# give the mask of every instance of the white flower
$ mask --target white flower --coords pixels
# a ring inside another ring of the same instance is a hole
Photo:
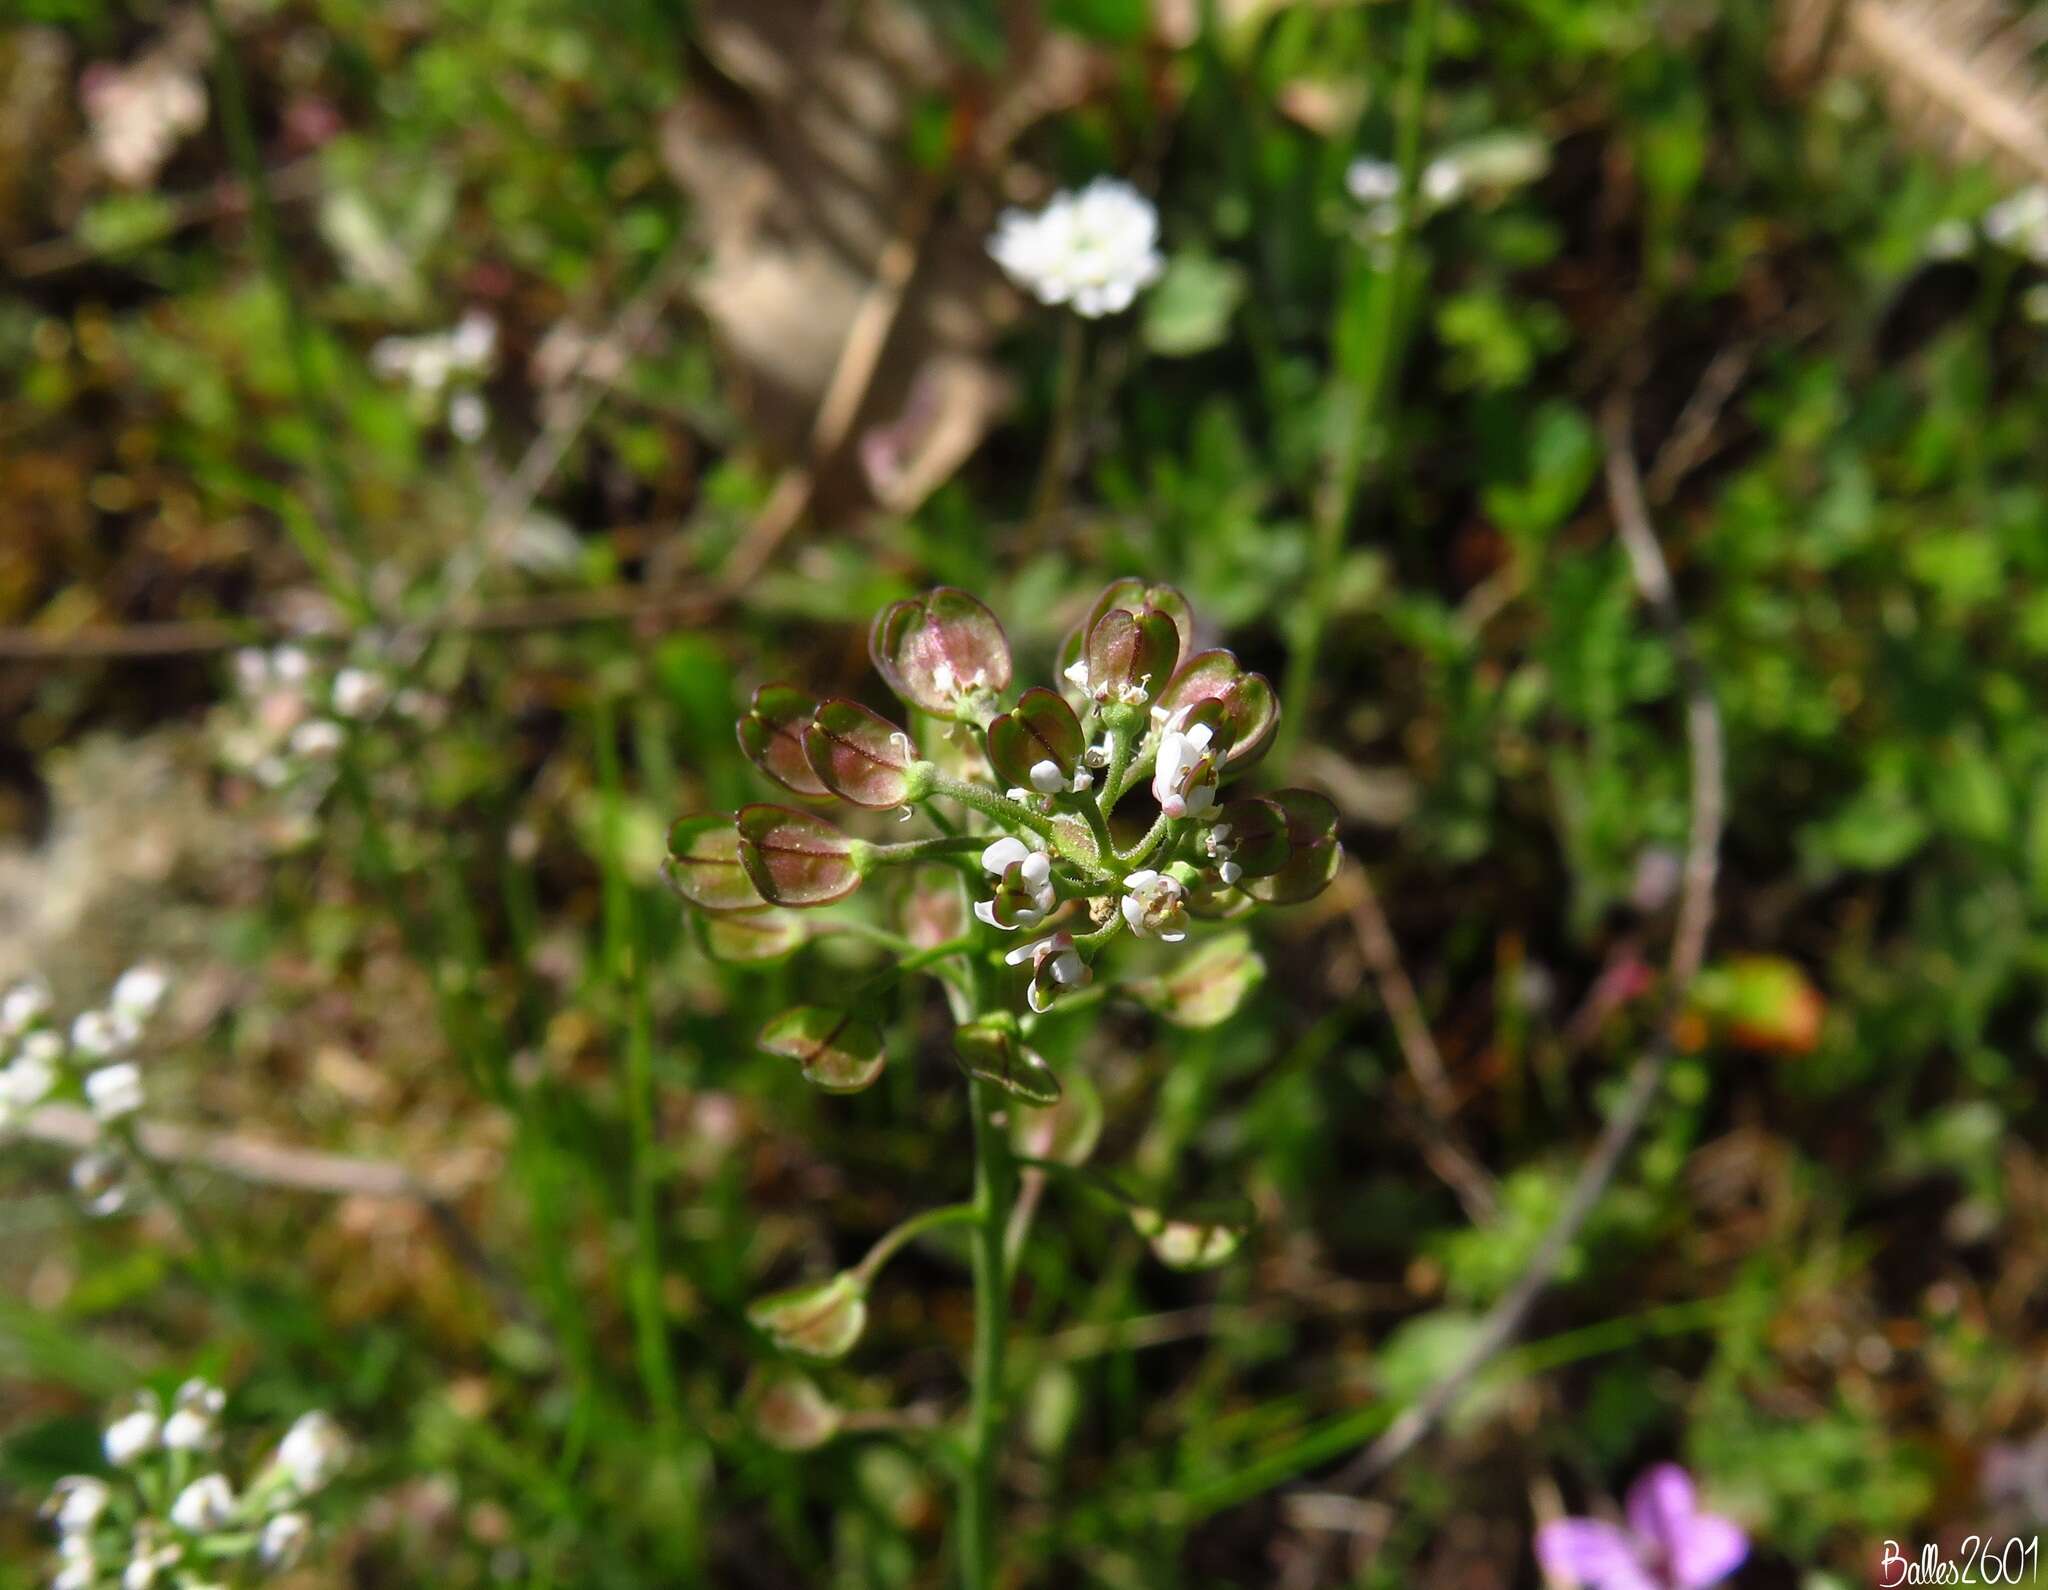
[[[1157,209],[1126,182],[1102,176],[1077,193],[1061,192],[1040,212],[1005,210],[987,250],[1010,278],[1047,305],[1069,304],[1088,319],[1121,311],[1160,276],[1165,266],[1157,247],[1158,223]]]
[[[300,724],[290,736],[289,747],[294,754],[309,759],[324,760],[337,754],[343,745],[345,735],[339,724],[327,719],[314,719]]]
[[[476,393],[466,391],[457,394],[449,404],[449,428],[458,440],[472,444],[482,438],[488,427],[488,409],[482,397]]]
[[[141,1069],[132,1062],[122,1062],[90,1073],[85,1079],[84,1088],[92,1113],[102,1121],[111,1121],[134,1113],[142,1107],[144,1097]]]
[[[469,371],[482,371],[492,363],[497,342],[498,330],[494,317],[482,309],[467,310],[447,337],[450,357],[457,367]]]
[[[74,1021],[70,1033],[71,1047],[90,1059],[105,1059],[125,1050],[140,1036],[139,1025],[132,1017],[118,1010],[92,1010],[81,1013]]]
[[[288,685],[302,684],[311,676],[312,664],[309,654],[301,648],[293,646],[280,646],[270,653],[268,663],[270,677],[276,682]]]
[[[97,1218],[117,1213],[127,1203],[128,1191],[125,1161],[117,1155],[104,1153],[89,1153],[74,1162],[71,1172],[73,1190],[84,1200],[87,1212]]]
[[[1126,893],[1120,904],[1122,915],[1134,934],[1140,937],[1156,937],[1165,942],[1178,942],[1186,937],[1186,914],[1183,887],[1178,879],[1150,868],[1128,874],[1124,881]]]
[[[56,1067],[51,1061],[24,1048],[4,1070],[0,1070],[0,1117],[32,1110],[47,1098],[59,1079]]]
[[[1460,163],[1446,157],[1440,157],[1430,161],[1422,171],[1419,184],[1422,195],[1430,204],[1439,207],[1452,203],[1463,194],[1466,184],[1466,172]]]
[[[173,1501],[169,1514],[171,1522],[181,1529],[194,1534],[206,1534],[219,1530],[233,1519],[236,1498],[229,1482],[221,1473],[209,1473],[189,1482]]]
[[[1092,972],[1075,949],[1071,934],[1059,931],[1045,939],[1013,949],[1005,958],[1008,963],[1014,965],[1031,962],[1033,973],[1026,999],[1033,1011],[1044,1013],[1061,990],[1085,987],[1092,979]]]
[[[1989,209],[1982,218],[1983,233],[1993,242],[2030,255],[2038,260],[2048,258],[2048,187],[2034,185],[2023,190]]]
[[[1002,879],[997,898],[975,903],[974,914],[984,923],[1003,931],[1034,927],[1055,908],[1058,899],[1050,880],[1051,860],[1046,852],[1032,849],[1016,838],[1007,836],[986,847],[981,858],[985,869]]]
[[[1163,731],[1156,760],[1152,792],[1167,817],[1178,818],[1197,814],[1214,804],[1216,773],[1208,752],[1214,734],[1210,724],[1198,723],[1188,730],[1170,726]]]
[[[22,1033],[48,1013],[52,1002],[50,990],[46,982],[37,977],[13,984],[0,999],[0,1036],[12,1037]]]
[[[174,1541],[160,1538],[154,1526],[146,1523],[138,1527],[132,1546],[131,1560],[122,1577],[122,1590],[151,1590],[163,1570],[176,1565],[183,1555],[182,1547]]]
[[[347,1438],[333,1419],[324,1412],[314,1411],[303,1415],[293,1424],[280,1444],[274,1461],[298,1493],[308,1494],[321,1488],[339,1471],[349,1455]]]
[[[224,1406],[225,1396],[220,1388],[202,1379],[193,1378],[179,1387],[173,1399],[173,1410],[163,1427],[161,1440],[166,1449],[177,1451],[200,1451],[214,1446],[217,1436],[217,1420]]]
[[[157,1010],[169,988],[169,977],[160,967],[145,963],[129,968],[116,982],[109,998],[110,1008],[118,1015],[125,1016],[138,1023],[147,1020]]]
[[[1346,186],[1352,197],[1365,205],[1392,201],[1399,194],[1401,183],[1399,168],[1391,162],[1368,158],[1362,158],[1353,162],[1346,172]]]
[[[51,1590],[92,1590],[99,1581],[98,1563],[89,1555],[77,1555],[67,1559],[59,1571],[50,1581]]]
[[[150,183],[183,137],[197,129],[205,120],[208,100],[201,80],[186,67],[158,57],[129,68],[96,67],[89,70],[82,85],[84,106],[90,123],[94,152],[104,170],[122,185],[140,187]]]
[[[103,1448],[108,1461],[116,1466],[124,1467],[132,1464],[158,1446],[161,1434],[160,1414],[154,1406],[144,1405],[118,1419],[105,1430],[103,1438]]]
[[[293,1566],[303,1555],[311,1533],[309,1516],[301,1512],[284,1512],[272,1517],[263,1527],[257,1548],[259,1561],[266,1568],[280,1570]]]
[[[332,683],[331,700],[334,711],[342,717],[353,719],[362,718],[376,711],[383,703],[388,693],[386,682],[377,674],[366,668],[351,666],[338,671]]]
[[[61,1534],[68,1537],[90,1531],[109,1506],[112,1494],[107,1484],[96,1477],[74,1475],[58,1480],[46,1509]]]

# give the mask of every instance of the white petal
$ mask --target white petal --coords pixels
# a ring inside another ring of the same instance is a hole
[[[1057,793],[1065,789],[1066,779],[1058,764],[1050,759],[1042,759],[1029,769],[1029,781],[1034,789],[1043,794]]]
[[[1044,851],[1034,851],[1023,858],[1020,867],[1020,875],[1024,881],[1035,889],[1043,887],[1049,879],[1051,864],[1049,856]]]
[[[1030,853],[1029,848],[1020,840],[1013,836],[1005,836],[990,844],[982,854],[982,864],[987,871],[1000,875],[1013,865],[1024,860]]]

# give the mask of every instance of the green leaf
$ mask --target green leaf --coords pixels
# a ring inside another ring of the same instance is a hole
[[[1183,251],[1173,256],[1146,300],[1141,333],[1148,350],[1163,357],[1185,357],[1209,351],[1226,343],[1230,320],[1247,292],[1246,272],[1237,264]]]
[[[764,1050],[797,1061],[807,1081],[830,1093],[853,1093],[871,1086],[880,1076],[887,1059],[879,1029],[845,1011],[823,1006],[799,1006],[783,1012],[763,1028],[757,1041]]]
[[[1248,934],[1239,929],[1210,939],[1177,961],[1170,973],[1128,984],[1130,993],[1175,1026],[1194,1029],[1217,1026],[1234,1014],[1265,973],[1265,963],[1253,947]]]

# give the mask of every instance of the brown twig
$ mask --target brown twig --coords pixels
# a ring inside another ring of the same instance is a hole
[[[1423,1104],[1417,1123],[1422,1130],[1421,1149],[1432,1169],[1449,1185],[1474,1223],[1488,1224],[1498,1213],[1497,1191],[1492,1177],[1461,1139],[1455,1123],[1459,1099],[1366,868],[1355,862],[1347,865],[1339,881],[1353,931],[1396,1036],[1397,1044]]]
[[[417,1204],[427,1214],[461,1262],[522,1316],[532,1311],[456,1209],[449,1196],[397,1163],[345,1156],[231,1134],[210,1132],[153,1120],[137,1126],[137,1139],[143,1152],[158,1163],[200,1167],[248,1184],[339,1197],[356,1197]],[[12,1130],[31,1140],[79,1152],[88,1151],[103,1140],[102,1128],[90,1113],[74,1105],[47,1104],[15,1124]]]
[[[1691,762],[1691,798],[1686,863],[1657,1036],[1631,1072],[1618,1105],[1581,1169],[1562,1209],[1516,1281],[1489,1312],[1472,1342],[1452,1367],[1337,1476],[1336,1485],[1354,1489],[1380,1477],[1424,1439],[1474,1378],[1515,1338],[1594,1208],[1608,1189],[1662,1089],[1677,1020],[1702,961],[1712,920],[1725,802],[1722,726],[1709,679],[1687,637],[1665,561],[1650,523],[1630,437],[1630,405],[1618,396],[1606,408],[1607,482],[1612,515],[1639,593],[1659,623],[1676,660],[1686,698],[1686,730]]]

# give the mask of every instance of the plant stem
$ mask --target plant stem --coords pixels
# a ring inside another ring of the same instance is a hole
[[[1381,424],[1388,394],[1409,255],[1418,210],[1423,122],[1435,32],[1435,0],[1412,0],[1405,42],[1396,154],[1401,176],[1398,221],[1379,280],[1371,331],[1358,372],[1337,372],[1331,393],[1338,407],[1326,477],[1316,503],[1314,539],[1303,613],[1290,653],[1282,691],[1283,711],[1275,764],[1285,766],[1305,720],[1309,690],[1331,613],[1346,535],[1364,465],[1366,444]]]
[[[1052,839],[1054,831],[1050,820],[991,789],[959,780],[942,773],[934,773],[930,792],[956,801],[1001,823],[1026,827],[1045,838]]]
[[[364,549],[362,532],[335,443],[336,432],[323,400],[314,361],[312,335],[291,282],[266,171],[257,142],[245,84],[231,34],[217,0],[205,1],[214,46],[225,136],[247,192],[264,271],[279,302],[298,398],[314,434],[314,447],[330,511],[340,523],[358,557]],[[279,517],[329,593],[359,624],[371,618],[369,606],[347,572],[347,564],[315,519],[286,512]]]
[[[880,864],[902,864],[971,853],[986,847],[987,839],[981,835],[940,835],[905,842],[875,845],[870,848],[873,859]]]
[[[592,727],[602,799],[603,909],[605,958],[611,977],[628,1002],[625,1097],[629,1134],[629,1200],[633,1235],[630,1282],[631,1305],[640,1377],[665,1447],[679,1434],[680,1416],[661,1300],[662,1272],[657,1215],[659,1169],[656,1159],[651,1023],[637,921],[622,858],[621,821],[621,777],[611,696],[598,690]]]
[[[1003,1423],[1002,1373],[1008,1309],[1005,1239],[1015,1174],[1003,1131],[989,1118],[996,1101],[987,1083],[970,1081],[969,1104],[973,1120],[975,1229],[972,1252],[975,1317],[967,1452],[962,1474],[960,1528],[963,1584],[970,1590],[986,1590],[994,1577],[995,1483]]]
[[[933,1230],[977,1221],[982,1217],[979,1207],[972,1202],[943,1206],[925,1211],[904,1221],[878,1239],[854,1270],[864,1286],[869,1285],[886,1264],[908,1243]]]

